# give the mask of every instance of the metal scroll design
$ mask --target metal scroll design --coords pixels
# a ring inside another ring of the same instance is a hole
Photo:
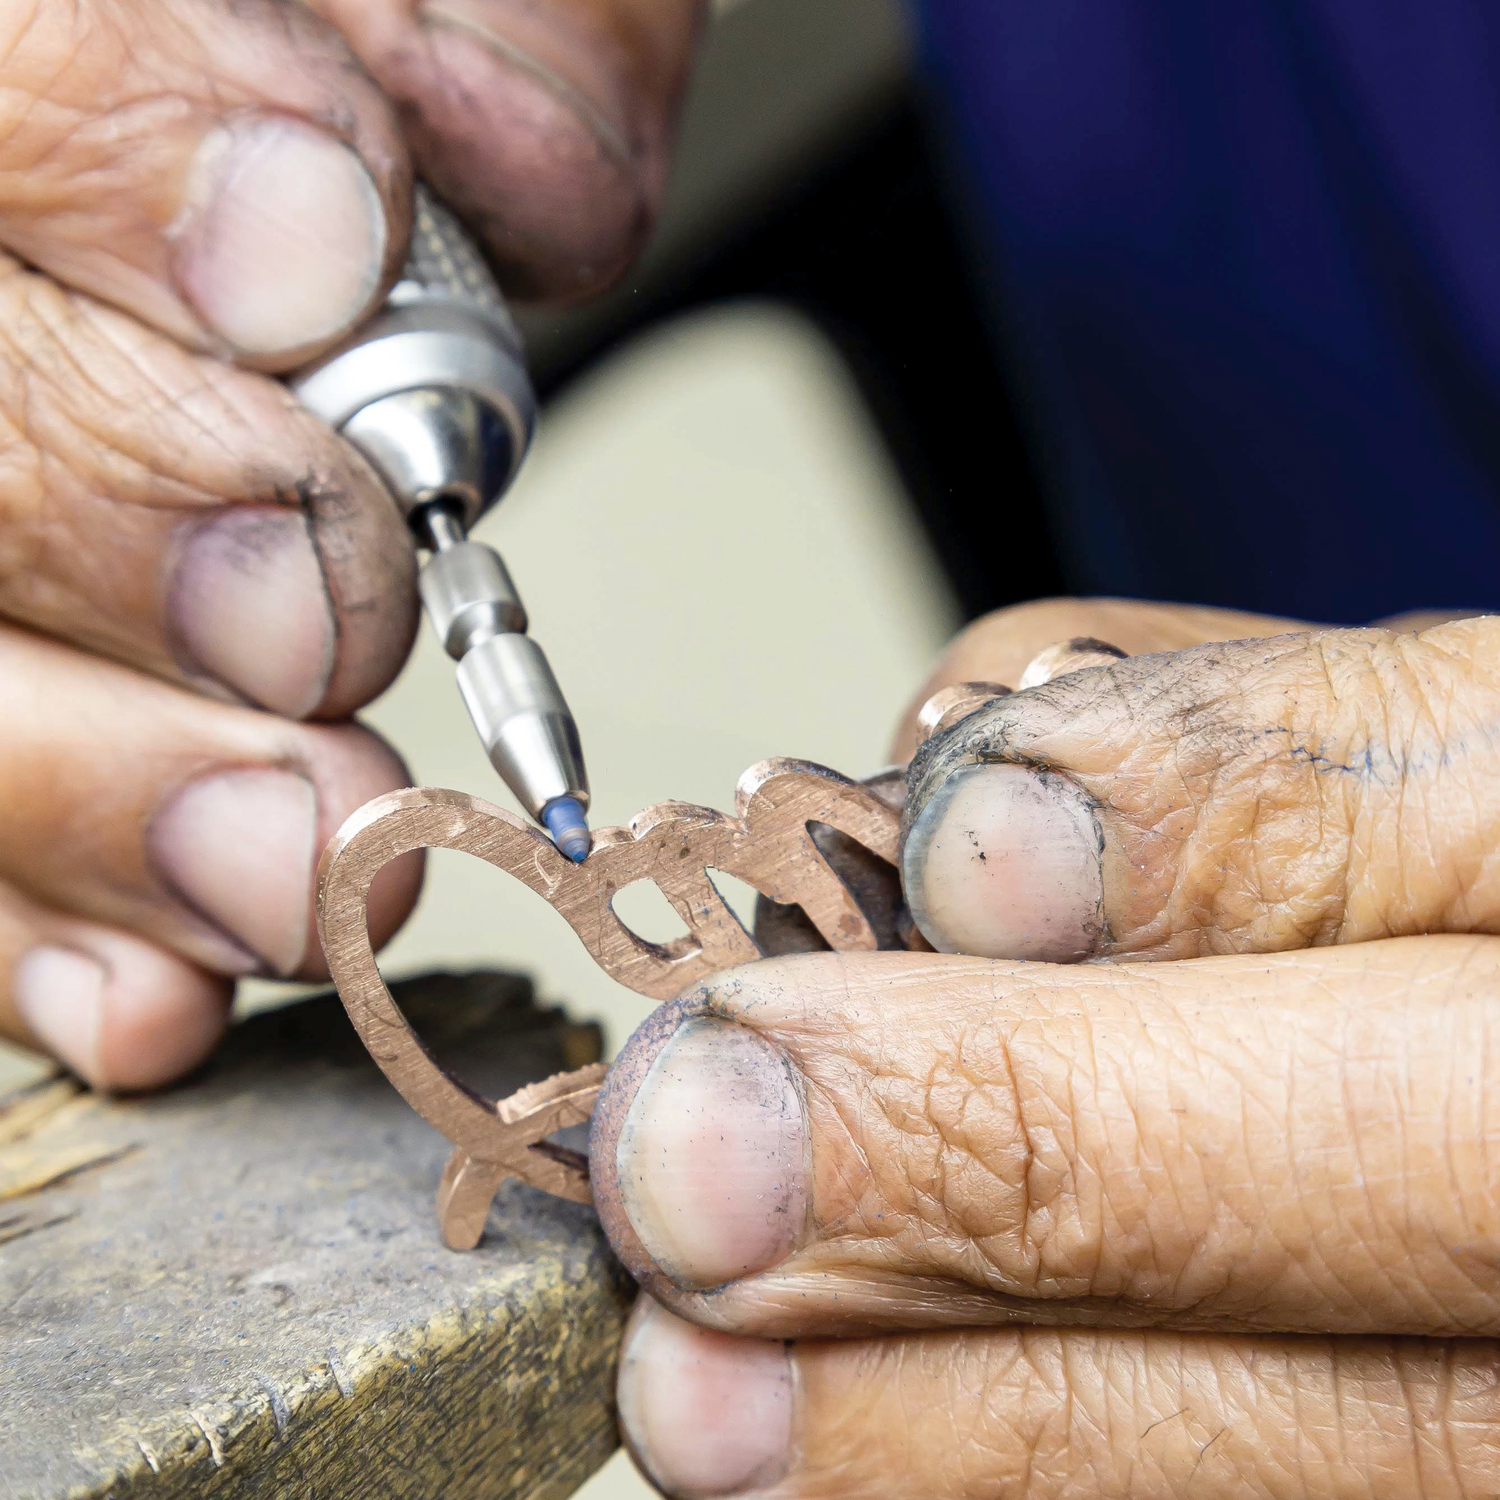
[[[477,1245],[495,1190],[510,1176],[574,1201],[591,1202],[586,1162],[546,1139],[559,1129],[588,1120],[605,1071],[601,1063],[534,1084],[497,1103],[481,1097],[438,1066],[398,1008],[377,967],[365,913],[372,881],[388,862],[416,849],[449,848],[475,855],[536,891],[564,917],[602,969],[641,995],[665,1001],[715,971],[763,956],[713,884],[711,868],[739,878],[776,903],[800,906],[832,949],[876,950],[878,935],[853,894],[813,841],[811,825],[832,827],[892,866],[897,860],[900,815],[867,788],[813,762],[772,758],[747,770],[736,789],[736,817],[680,801],[658,804],[637,815],[627,827],[600,829],[584,865],[570,863],[540,831],[500,808],[458,791],[420,788],[385,794],[355,812],[330,843],[318,871],[318,923],[323,946],[342,1001],[371,1055],[413,1108],[455,1144],[437,1196],[444,1240],[455,1249]],[[662,945],[642,939],[621,921],[611,906],[617,892],[641,880],[653,880],[682,920],[688,934]]]

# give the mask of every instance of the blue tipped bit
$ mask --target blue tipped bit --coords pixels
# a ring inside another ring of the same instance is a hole
[[[558,850],[574,863],[582,863],[587,857],[592,843],[583,806],[575,797],[559,797],[547,804],[542,810],[542,818]]]

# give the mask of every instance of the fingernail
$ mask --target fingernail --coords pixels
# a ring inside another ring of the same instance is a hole
[[[302,775],[277,769],[261,768],[218,772],[187,784],[152,819],[147,843],[160,876],[186,905],[257,955],[274,974],[289,975],[300,966],[307,946],[317,809],[315,790]]]
[[[789,1467],[791,1453],[793,1385],[790,1354],[784,1344],[725,1335],[688,1325],[643,1295],[636,1306],[622,1348],[616,1400],[625,1439],[648,1477],[667,1495],[684,1498],[732,1495],[773,1485]]]
[[[622,1208],[644,1248],[663,1273],[684,1287],[707,1287],[771,1267],[785,1257],[800,1236],[806,1205],[806,1130],[801,1099],[788,1064],[775,1048],[748,1029],[710,1016],[684,1020],[654,1060],[626,1114],[615,1151]]]
[[[17,1010],[30,1032],[43,1047],[90,1084],[99,1086],[103,1083],[100,1057],[106,970],[95,960],[72,949],[40,945],[23,954],[12,976],[12,993]]]
[[[1127,656],[1120,648],[1091,637],[1076,637],[1065,641],[1054,643],[1037,654],[1027,666],[1017,684],[1017,691],[1025,691],[1071,673],[1113,664]]]
[[[277,507],[238,506],[215,513],[194,527],[176,549],[166,602],[169,632],[180,664],[188,673],[206,675],[256,705],[290,717],[302,717],[317,707],[325,695],[334,665],[336,630],[326,582],[303,512]]]
[[[1000,684],[977,682],[962,682],[939,690],[926,700],[919,711],[917,719],[917,740],[920,744],[951,727],[965,717],[998,698],[1009,696],[1012,690]]]
[[[1103,882],[1100,838],[1091,806],[1081,790],[1066,777],[1015,765],[992,764],[963,767],[942,783],[911,825],[903,857],[903,879],[912,916],[925,937],[938,951],[987,957],[1073,963],[1095,952],[1102,933]]]
[[[239,352],[271,355],[324,341],[350,327],[372,298],[383,269],[387,235],[384,207],[370,173],[354,150],[325,132],[290,117],[264,116],[216,129],[199,145],[190,171],[185,207],[173,232],[178,244],[177,273],[180,287],[206,325]]]

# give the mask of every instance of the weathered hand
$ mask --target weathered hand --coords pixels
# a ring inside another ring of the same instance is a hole
[[[405,779],[399,761],[368,732],[339,721],[379,692],[401,665],[415,625],[410,543],[390,501],[360,457],[303,411],[274,379],[353,327],[383,296],[402,258],[414,164],[472,220],[516,290],[577,296],[614,274],[637,245],[661,193],[670,127],[701,0],[321,0],[312,10],[291,0],[13,0],[0,8],[0,822],[0,1034],[48,1047],[93,1082],[128,1088],[161,1082],[197,1062],[222,1029],[231,975],[321,973],[310,917],[315,855],[351,809]],[[371,925],[385,936],[415,899],[411,868],[378,895]]]
[[[619,1397],[629,1443],[670,1495],[1025,1497],[1476,1496],[1500,1489],[1500,1090],[1492,1064],[1500,974],[1500,718],[1500,620],[1474,620],[1425,630],[1272,634],[1288,622],[1106,604],[1038,607],[986,622],[956,648],[938,681],[1015,678],[1033,651],[1055,636],[1098,635],[1132,651],[1171,646],[996,701],[927,742],[913,766],[903,878],[938,955],[823,955],[769,960],[729,973],[661,1010],[624,1049],[595,1117],[591,1172],[611,1240],[645,1291],[625,1343]],[[1245,632],[1272,638],[1191,645]]]

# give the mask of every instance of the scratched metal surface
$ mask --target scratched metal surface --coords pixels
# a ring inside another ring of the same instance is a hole
[[[502,1191],[479,1250],[459,1255],[439,1246],[432,1198],[448,1145],[405,1106],[366,1057],[337,1002],[327,997],[245,1022],[217,1062],[186,1087],[159,1099],[106,1103],[57,1081],[0,1102],[0,1493],[9,1500],[83,1496],[565,1496],[613,1449],[612,1361],[628,1298],[590,1211],[513,1184]],[[523,982],[506,977],[412,981],[399,998],[438,1053],[491,1096],[598,1054],[598,1032],[535,1009]]]

